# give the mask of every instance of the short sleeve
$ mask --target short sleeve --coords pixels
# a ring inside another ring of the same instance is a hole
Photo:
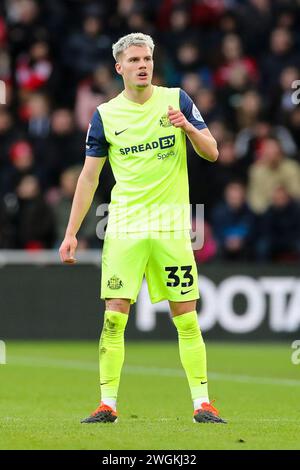
[[[105,137],[104,129],[102,120],[99,112],[96,110],[92,118],[87,132],[86,143],[86,156],[95,157],[106,157],[108,154],[108,149],[109,145]]]
[[[207,127],[202,117],[200,112],[190,97],[184,90],[180,89],[180,109],[181,111],[189,122],[195,127],[199,130],[201,130]]]

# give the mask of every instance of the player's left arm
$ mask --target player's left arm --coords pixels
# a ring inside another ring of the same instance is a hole
[[[209,161],[214,162],[218,159],[218,150],[216,141],[208,129],[199,111],[189,96],[182,90],[180,90],[180,109],[176,110],[169,106],[168,115],[170,121],[174,127],[181,127],[191,142],[196,153],[200,156]]]

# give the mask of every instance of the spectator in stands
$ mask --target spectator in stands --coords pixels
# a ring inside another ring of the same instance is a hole
[[[194,99],[197,94],[201,89],[203,87],[203,83],[202,82],[201,77],[198,73],[194,72],[187,72],[182,76],[181,83],[181,88],[186,91],[186,93]]]
[[[295,11],[297,7],[296,3],[290,2],[286,2],[286,5],[283,4],[281,8],[279,9],[278,14],[276,18],[276,27],[281,27],[292,31],[293,32],[297,32],[297,15],[295,15]]]
[[[211,212],[214,206],[222,200],[225,188],[232,180],[243,179],[246,181],[246,169],[243,165],[243,161],[237,159],[233,136],[229,135],[224,135],[218,144],[219,154],[218,160],[213,167],[207,164],[200,159],[195,158],[191,158],[189,164],[189,170],[191,178],[197,176],[197,185],[191,185],[190,192],[191,203],[201,203],[205,204],[205,216],[210,222],[211,218]],[[209,186],[207,183],[209,180]]]
[[[252,55],[260,57],[264,52],[268,45],[268,41],[274,18],[274,10],[272,10],[272,0],[249,0],[246,2],[240,2],[240,7],[238,11],[239,15],[239,21],[241,32],[246,50]],[[253,25],[255,25],[255,33],[254,30]]]
[[[261,223],[262,227],[261,231],[262,235],[258,247],[258,255],[261,260],[284,261],[300,261],[300,202],[292,198],[287,190],[284,186],[277,186],[273,192],[271,205],[263,215]]]
[[[206,86],[210,86],[212,82],[212,75],[210,69],[208,68],[204,53],[201,47],[201,44],[197,44],[193,41],[185,41],[178,46],[174,60],[173,65],[177,73],[176,72],[173,78],[174,82],[174,86],[182,80],[184,74],[188,73],[192,73],[199,74],[202,83]]]
[[[129,33],[138,31],[142,31],[146,34],[153,34],[153,25],[147,20],[145,11],[144,11],[143,7],[134,7],[130,15],[127,16],[126,20],[127,24],[127,28]]]
[[[159,38],[166,46],[169,52],[172,59],[174,59],[176,51],[182,43],[186,41],[188,37],[192,39],[197,40],[197,35],[194,28],[191,28],[190,13],[186,7],[183,5],[174,8],[168,15],[166,11],[162,12],[160,16],[159,14],[158,21],[159,25],[164,32],[160,34]]]
[[[13,58],[27,50],[30,45],[35,39],[40,38],[46,39],[48,37],[46,29],[41,16],[41,3],[34,0],[23,0],[21,1],[10,1],[6,2],[7,14],[9,27],[9,42]]]
[[[74,121],[74,116],[71,110],[64,108],[58,108],[51,114],[51,130],[47,139],[40,143],[39,148],[39,158],[42,163],[43,168],[46,174],[46,189],[59,185],[60,174],[67,168],[73,165],[82,164],[84,157],[84,149],[86,132],[82,133],[76,127]]]
[[[230,130],[227,126],[227,121],[225,125],[225,120],[217,119],[212,121],[211,120],[210,126],[211,132],[219,145],[225,139],[226,139],[231,136]]]
[[[217,89],[218,97],[218,101],[224,109],[225,118],[230,128],[235,132],[243,125],[243,121],[238,115],[243,114],[249,115],[250,111],[246,114],[243,110],[243,102],[250,101],[253,116],[250,118],[256,117],[261,107],[260,101],[260,97],[256,92],[255,88],[258,82],[258,69],[255,60],[249,57],[243,55],[241,39],[236,35],[232,34],[225,36],[222,49],[224,57],[223,62],[217,69],[214,75],[214,82]]]
[[[25,106],[24,112],[28,114],[23,116],[26,118],[28,125],[28,133],[33,141],[40,139],[43,139],[49,135],[50,129],[50,105],[49,100],[47,95],[40,93],[34,93],[29,96]]]
[[[270,51],[268,55],[262,58],[261,65],[263,74],[261,82],[263,90],[267,93],[272,93],[278,83],[278,79],[283,69],[290,66],[297,67],[300,65],[300,59],[294,47],[294,39],[292,33],[288,29],[281,27],[272,30],[270,41]]]
[[[220,119],[222,119],[223,115],[222,109],[218,103],[216,96],[213,90],[203,87],[195,94],[195,103],[199,110],[201,108],[201,114],[205,122],[209,124],[213,121]],[[184,90],[187,89],[183,86]]]
[[[235,104],[235,115],[236,125],[238,129],[250,127],[254,125],[257,121],[261,114],[263,105],[261,95],[255,90],[249,90],[242,94],[239,101],[240,102]]]
[[[92,115],[96,107],[100,105],[101,103],[110,99],[117,95],[121,91],[116,80],[112,75],[111,68],[104,63],[96,68],[92,76],[87,78],[79,83],[76,94],[75,109],[75,116],[76,122],[80,130],[86,132]]]
[[[248,78],[248,83],[256,84],[258,79],[258,71],[255,59],[244,55],[241,40],[236,34],[229,34],[223,38],[222,46],[223,62],[216,71],[214,78],[215,85],[219,88],[229,85],[233,75],[237,73],[241,73]]]
[[[225,2],[221,1],[213,1],[215,2],[207,1],[196,1],[192,2],[191,17],[193,24],[200,26],[200,28],[204,28],[209,26],[216,27],[221,16],[225,10]]]
[[[218,26],[214,31],[213,39],[213,48],[219,47],[219,45],[224,37],[229,34],[235,34],[239,36],[241,35],[241,25],[240,16],[238,11],[233,9],[228,9],[223,12],[219,19]]]
[[[209,191],[204,200],[206,208],[209,210],[214,206],[219,203],[223,196],[225,189],[231,181],[242,180],[246,183],[247,179],[247,173],[242,161],[237,159],[237,156],[233,137],[227,137],[219,145],[219,156],[214,169],[210,165],[207,169],[207,177],[209,180],[211,185],[214,189],[213,191]]]
[[[188,30],[190,30],[191,23],[190,19],[190,11],[183,2],[172,3],[168,0],[164,0],[159,3],[159,7],[157,11],[157,16],[156,21],[159,31],[165,31],[170,32],[170,35],[174,41],[178,40],[177,44],[171,42],[171,43],[167,45],[178,45],[186,39],[186,34]],[[162,40],[167,41],[169,38],[161,37]]]
[[[294,138],[288,128],[281,125],[272,126],[270,122],[266,119],[259,119],[251,126],[242,128],[236,137],[236,149],[238,157],[244,159],[246,165],[248,166],[260,158],[261,152],[261,148],[266,138],[274,136],[278,141],[282,149],[283,153],[289,157],[295,155],[297,148]]]
[[[246,188],[244,184],[237,181],[233,181],[226,186],[224,196],[224,202],[219,203],[212,212],[212,223],[214,234],[217,240],[218,244],[219,255],[224,259],[229,260],[242,260],[250,257],[253,246],[255,227],[255,216],[247,204],[246,199]]]
[[[16,69],[16,81],[20,89],[26,91],[36,91],[47,85],[53,72],[53,65],[49,55],[49,44],[45,41],[37,41],[31,45],[28,53],[23,53],[17,58]]]
[[[51,131],[49,145],[50,150],[49,153],[49,157],[56,155],[55,156],[55,162],[58,173],[62,173],[65,169],[73,165],[81,164],[83,162],[84,154],[84,149],[86,133],[86,128],[83,133],[77,129],[74,120],[74,116],[70,109],[60,108],[62,109],[57,109],[52,113],[51,120]]]
[[[112,42],[110,37],[104,33],[104,28],[103,21],[100,15],[94,15],[89,12],[84,18],[82,25],[82,31],[73,33],[68,39],[63,48],[63,60],[64,66],[68,67],[69,71],[73,74],[73,78],[75,82],[84,78],[92,74],[99,64],[104,61],[110,59],[111,48]]]
[[[249,173],[249,190],[248,197],[251,208],[257,213],[263,213],[271,203],[273,191],[277,186],[282,185],[287,188],[289,195],[296,198],[300,198],[300,166],[297,162],[287,158],[283,153],[282,148],[278,140],[273,137],[268,137],[263,142],[260,151],[260,157],[255,163],[251,165]]]
[[[63,171],[60,178],[60,186],[59,191],[54,197],[52,194],[52,205],[55,217],[55,225],[57,230],[56,235],[56,246],[59,246],[64,235],[67,224],[76,187],[78,178],[82,169],[81,166],[73,166]],[[78,249],[84,249],[98,247],[99,243],[96,236],[96,225],[97,221],[96,214],[97,205],[95,201],[93,201],[92,205],[78,233]]]
[[[0,177],[0,191],[3,196],[8,193],[13,193],[16,189],[18,183],[22,177],[28,174],[34,174],[38,176],[39,172],[36,165],[32,146],[30,145],[28,141],[20,140],[12,145],[9,150],[9,155],[11,164],[6,166],[1,172]]]
[[[17,249],[35,250],[52,248],[55,236],[55,225],[52,211],[42,196],[38,179],[33,174],[29,174],[22,177],[19,182],[16,189],[17,200],[16,209],[14,213],[13,222],[15,234],[15,245]]]

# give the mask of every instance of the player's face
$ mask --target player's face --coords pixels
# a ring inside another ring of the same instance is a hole
[[[151,51],[148,46],[130,46],[122,53],[116,65],[116,70],[123,78],[126,87],[143,88],[147,87],[151,84],[153,72],[153,60]]]

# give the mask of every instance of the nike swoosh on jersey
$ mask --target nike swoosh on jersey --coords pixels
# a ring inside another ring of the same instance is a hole
[[[122,133],[124,132],[129,128],[125,128],[127,129],[124,129],[118,132],[119,131],[115,131],[115,135],[117,136]]]
[[[191,290],[185,291],[185,292],[181,290],[181,295],[184,295],[192,291],[194,289],[189,289]]]

